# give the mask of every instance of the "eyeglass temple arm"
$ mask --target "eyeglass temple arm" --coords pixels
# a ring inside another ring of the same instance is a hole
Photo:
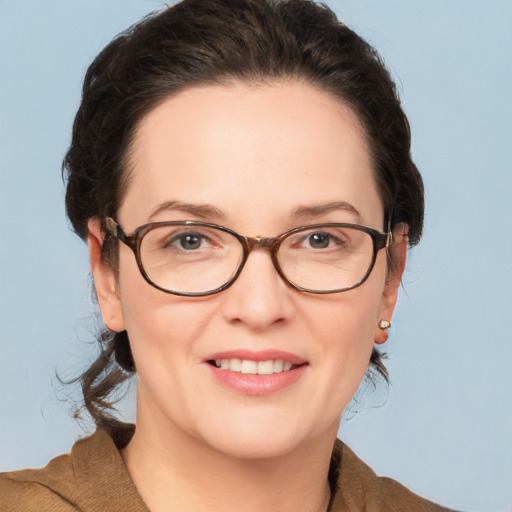
[[[388,248],[393,244],[393,234],[391,224],[391,216],[389,216],[388,223],[387,236],[385,244],[385,247]]]
[[[116,221],[110,217],[106,217],[105,220],[106,227],[108,232],[122,242],[130,247],[132,246],[132,241],[126,234]]]

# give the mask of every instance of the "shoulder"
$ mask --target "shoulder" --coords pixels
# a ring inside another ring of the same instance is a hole
[[[59,512],[105,510],[122,510],[128,512],[146,512],[147,510],[136,490],[112,438],[104,431],[98,431],[93,435],[79,441],[73,446],[71,453],[57,457],[42,469],[29,469],[0,474],[0,512]]]
[[[69,499],[76,491],[76,482],[73,469],[72,457],[68,454],[53,459],[44,469],[29,469],[0,474],[0,510],[4,512],[27,511],[46,511],[65,512],[77,510]]]
[[[370,467],[357,457],[352,450],[338,439],[334,447],[331,468],[335,473],[335,488],[332,506],[330,510],[334,512],[349,510],[364,510],[368,512],[400,512],[413,510],[417,512],[451,512],[447,508],[437,505],[413,493],[393,479],[377,476]]]

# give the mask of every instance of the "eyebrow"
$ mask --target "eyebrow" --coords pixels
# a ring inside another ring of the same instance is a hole
[[[180,211],[201,219],[206,220],[210,219],[214,217],[218,219],[225,219],[225,215],[217,208],[209,204],[197,204],[187,203],[175,200],[162,202],[153,212],[148,219],[150,221],[159,214],[165,211]],[[317,217],[336,211],[345,211],[355,216],[358,221],[361,219],[361,215],[357,209],[349,203],[344,201],[337,201],[320,205],[308,206],[298,206],[292,213],[292,217],[299,219]]]
[[[343,201],[337,201],[321,205],[309,206],[301,206],[295,209],[292,216],[299,218],[310,217],[317,217],[336,211],[345,211],[355,216],[359,222],[361,218],[361,214],[354,206],[347,202]]]
[[[165,211],[180,211],[201,219],[208,219],[214,217],[221,219],[225,217],[221,211],[209,204],[196,204],[186,203],[179,201],[166,201],[158,206],[149,217],[149,222],[157,215]]]

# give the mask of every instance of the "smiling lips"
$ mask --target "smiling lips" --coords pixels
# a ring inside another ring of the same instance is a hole
[[[214,361],[216,367],[222,370],[228,370],[244,374],[248,374],[269,375],[288,371],[298,366],[282,359],[272,360],[258,361],[247,359],[232,358],[230,359],[218,359]]]
[[[239,393],[254,396],[267,396],[292,385],[301,379],[309,365],[305,360],[293,354],[274,350],[269,351],[255,352],[242,350],[213,355],[207,361],[213,377],[222,384]]]

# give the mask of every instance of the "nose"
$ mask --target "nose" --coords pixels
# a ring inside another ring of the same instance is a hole
[[[250,254],[240,275],[233,285],[224,292],[222,308],[224,317],[231,323],[243,324],[252,331],[262,331],[274,325],[286,323],[292,316],[294,310],[291,294],[296,293],[281,278],[274,267],[268,250],[256,248]]]

